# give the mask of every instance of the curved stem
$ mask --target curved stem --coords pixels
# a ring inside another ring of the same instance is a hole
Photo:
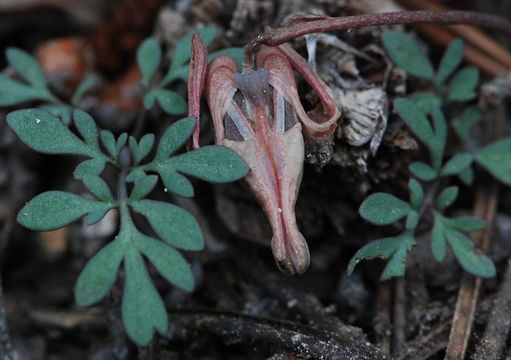
[[[253,39],[245,48],[245,60],[251,62],[252,54],[263,44],[271,46],[277,46],[294,39],[299,36],[314,33],[375,26],[405,24],[441,24],[445,25],[460,24],[467,24],[486,28],[490,28],[505,34],[511,35],[511,23],[503,18],[496,16],[467,11],[447,11],[443,12],[418,10],[420,11],[407,11],[360,15],[341,17],[324,17],[320,18],[316,17],[302,17],[290,22],[288,25],[278,28],[273,29]]]

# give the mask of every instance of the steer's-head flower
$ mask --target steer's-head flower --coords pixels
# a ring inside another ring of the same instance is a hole
[[[201,91],[193,90],[205,86],[207,100],[214,125],[217,144],[226,146],[234,150],[244,159],[251,169],[245,180],[257,198],[269,219],[273,232],[271,245],[277,264],[285,273],[296,274],[305,271],[309,263],[309,253],[306,241],[298,229],[294,210],[303,172],[304,146],[302,130],[313,139],[328,139],[334,132],[340,114],[324,83],[316,76],[305,61],[290,46],[269,47],[263,46],[255,55],[255,68],[240,72],[235,61],[228,57],[218,57],[206,68],[206,50],[197,34],[193,40],[193,53],[189,83],[189,95],[195,103],[195,110],[191,110],[190,115],[198,116],[198,103]],[[320,104],[312,111],[306,112],[300,100],[294,76],[293,69],[297,70],[311,86],[321,100]]]

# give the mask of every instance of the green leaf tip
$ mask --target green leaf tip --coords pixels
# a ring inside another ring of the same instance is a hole
[[[478,164],[482,166],[486,170],[494,177],[505,184],[511,186],[511,138],[508,138],[492,143],[477,151],[475,158]]]
[[[6,56],[9,63],[17,72],[21,77],[36,88],[42,89],[46,89],[46,80],[43,72],[38,62],[33,56],[26,52],[20,49],[11,47],[6,50]]]
[[[451,229],[447,229],[445,234],[448,242],[461,266],[468,272],[476,276],[485,278],[494,277],[496,273],[496,269],[494,263],[478,249],[476,249],[470,239],[459,231]]]
[[[141,76],[142,78],[141,82],[144,87],[149,87],[150,83],[156,72],[161,62],[162,55],[160,45],[153,39],[150,38],[143,41],[137,50],[137,63],[141,72]]]
[[[159,236],[164,240],[175,247],[187,250],[200,250],[204,247],[204,242],[201,230],[195,218],[185,210],[172,204],[151,200],[132,201],[130,205],[135,211],[146,217],[149,222]]]
[[[450,186],[443,190],[440,194],[435,200],[435,204],[436,208],[441,209],[448,207],[453,204],[457,197],[459,192],[459,188],[456,186]]]
[[[93,157],[98,156],[98,152],[94,149],[90,147],[69,130],[55,115],[48,111],[36,109],[25,109],[12,112],[7,115],[7,121],[9,126],[23,142],[34,150],[42,153],[53,154],[72,154]]]
[[[22,225],[30,229],[44,231],[57,229],[66,225],[76,220],[89,213],[97,211],[105,211],[112,207],[112,204],[86,199],[77,195],[60,191],[48,191],[35,197],[22,208],[18,214],[17,221]]]
[[[408,34],[398,31],[392,31],[388,30],[383,32],[383,44],[387,53],[393,62],[410,74],[417,77],[429,80],[432,80],[434,76],[434,71],[431,63],[415,39]]]
[[[442,84],[454,71],[461,63],[463,59],[464,43],[462,39],[456,39],[450,43],[448,47],[445,51],[439,65],[435,80],[437,83]]]
[[[391,278],[404,276],[406,263],[406,255],[416,242],[411,232],[406,232],[398,236],[385,238],[374,241],[366,245],[356,253],[350,261],[347,271],[348,275],[352,273],[358,263],[362,260],[368,260],[377,258],[388,259],[390,258],[380,278],[382,280],[386,280]]]
[[[361,204],[359,212],[364,219],[376,225],[388,225],[408,215],[410,211],[410,205],[407,203],[392,195],[385,193],[376,193],[371,195]]]
[[[105,246],[95,255],[90,259],[80,274],[75,286],[75,299],[77,303],[82,306],[89,306],[99,301],[104,298],[116,280],[118,271],[123,257],[123,250],[119,242],[113,241]]]
[[[140,346],[147,346],[152,339],[155,331],[164,336],[168,330],[168,316],[161,298],[153,284],[146,269],[143,258],[138,251],[133,250],[127,252],[124,262],[125,274],[124,290],[121,309],[123,322],[126,331],[131,340]]]
[[[449,83],[448,90],[448,100],[461,102],[473,100],[477,96],[476,92],[476,88],[478,84],[479,80],[479,71],[473,65],[468,67],[464,68],[454,75]]]

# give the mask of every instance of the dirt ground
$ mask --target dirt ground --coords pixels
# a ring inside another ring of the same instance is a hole
[[[380,142],[370,142],[377,130],[370,130],[361,144],[341,130],[330,142],[306,142],[306,164],[296,209],[299,226],[310,246],[311,266],[303,275],[292,277],[280,274],[268,246],[272,231],[258,203],[242,184],[213,185],[194,180],[196,195],[192,200],[171,196],[170,200],[192,212],[199,220],[206,242],[205,251],[184,254],[192,265],[197,285],[191,294],[172,287],[154,272],[153,278],[169,312],[170,332],[166,337],[159,336],[146,348],[138,348],[125,337],[120,319],[121,275],[109,296],[98,305],[87,308],[77,307],[72,293],[77,276],[88,259],[115,235],[117,220],[115,213],[90,228],[80,221],[57,231],[39,233],[28,231],[16,223],[16,213],[32,196],[46,190],[59,189],[82,194],[86,191],[71,175],[77,163],[72,157],[39,155],[24,146],[6,126],[5,115],[14,108],[0,108],[0,360],[139,359],[444,359],[450,336],[468,337],[467,359],[510,359],[511,349],[507,333],[511,324],[511,275],[508,263],[511,252],[511,190],[477,171],[474,188],[461,185],[461,194],[452,213],[469,214],[484,206],[493,231],[483,236],[499,275],[481,282],[463,272],[451,253],[441,264],[432,258],[426,229],[408,259],[405,279],[379,282],[383,261],[362,261],[353,275],[346,276],[347,264],[356,251],[370,241],[396,232],[396,228],[371,226],[357,214],[361,202],[370,192],[383,191],[407,197],[408,164],[424,155],[421,147],[400,119],[391,111]],[[84,0],[1,0],[0,5],[0,66],[6,68],[5,49],[13,45],[38,56],[52,87],[64,99],[85,75],[96,76],[100,85],[85,98],[81,106],[95,116],[99,125],[118,134],[132,129],[143,107],[135,63],[135,51],[142,40],[152,35],[164,45],[166,62],[171,58],[173,46],[186,32],[212,24],[219,29],[210,51],[233,46],[242,47],[269,27],[277,27],[297,14],[340,16],[399,9],[416,9],[416,1],[286,0],[281,1],[259,0],[126,0],[110,1]],[[316,71],[332,89],[379,90],[389,103],[396,97],[420,88],[421,83],[391,65],[382,48],[380,27],[337,32],[317,40]],[[510,133],[509,103],[501,92],[501,101],[493,103],[483,91],[475,102],[483,108],[483,119],[474,142],[483,143],[497,116],[503,118],[504,132]],[[439,60],[447,40],[437,27],[396,27],[414,32],[434,63]],[[511,17],[511,0],[473,1],[441,1],[448,8],[482,11]],[[147,113],[144,131],[158,134],[179,116],[169,116],[157,109]],[[299,90],[305,104],[311,107],[318,101],[302,81]],[[201,133],[202,143],[213,143],[213,130],[208,120]],[[496,76],[481,66],[482,84],[494,84]],[[301,55],[307,56],[304,37],[290,43]],[[471,326],[451,331],[452,319],[465,318]],[[455,306],[478,300],[474,316]],[[499,44],[510,49],[510,39],[491,34]],[[176,83],[173,89],[186,96],[186,84]],[[351,125],[341,119],[340,128],[346,129]],[[163,191],[154,197],[169,200]],[[330,45],[338,40],[343,46]]]

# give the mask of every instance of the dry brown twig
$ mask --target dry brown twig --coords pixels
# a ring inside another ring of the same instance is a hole
[[[505,34],[511,35],[511,23],[501,17],[483,14],[467,11],[449,11],[445,12],[420,10],[418,11],[407,11],[360,15],[341,17],[322,17],[312,16],[298,17],[291,19],[289,23],[282,27],[273,29],[257,37],[247,44],[246,49],[245,60],[247,64],[252,64],[252,56],[261,45],[277,46],[303,35],[320,32],[334,31],[359,28],[372,26],[395,25],[401,24],[406,25],[435,24],[449,25],[458,24],[468,24],[484,28],[490,28]]]
[[[445,360],[460,360],[464,358],[471,332],[475,314],[476,307],[481,285],[482,279],[465,273],[462,278],[454,315]],[[492,185],[480,187],[477,191],[476,195],[474,215],[487,221],[488,225],[483,231],[475,234],[472,238],[474,245],[487,252],[490,242],[490,238],[492,229],[491,225],[496,214],[496,209],[498,201],[498,186],[494,181]]]
[[[478,277],[477,278],[465,273],[462,279],[454,314],[445,359],[448,360],[459,360],[464,359],[470,337],[476,309],[477,300],[479,295],[482,279]],[[483,230],[472,235],[472,239],[475,245],[484,252],[488,252],[490,245],[492,230],[492,225],[496,215],[497,211],[499,188],[498,183],[494,180],[490,180],[477,189],[475,198],[474,215],[483,219],[487,222],[488,226]],[[505,119],[505,108],[501,103],[495,110],[494,133],[492,137],[497,139],[502,136]]]
[[[314,329],[309,327],[286,321],[260,318],[242,314],[214,311],[186,310],[171,311],[174,325],[186,331],[199,331],[219,336],[226,341],[264,345],[268,345],[291,352],[308,359],[327,359],[331,360],[360,359],[384,360],[388,358],[371,345],[364,342],[356,342],[351,339],[342,339],[328,332]]]
[[[510,330],[511,318],[511,259],[508,260],[507,269],[498,294],[493,303],[493,307],[482,339],[479,342],[475,353],[472,357],[473,360],[499,360],[503,350]]]

